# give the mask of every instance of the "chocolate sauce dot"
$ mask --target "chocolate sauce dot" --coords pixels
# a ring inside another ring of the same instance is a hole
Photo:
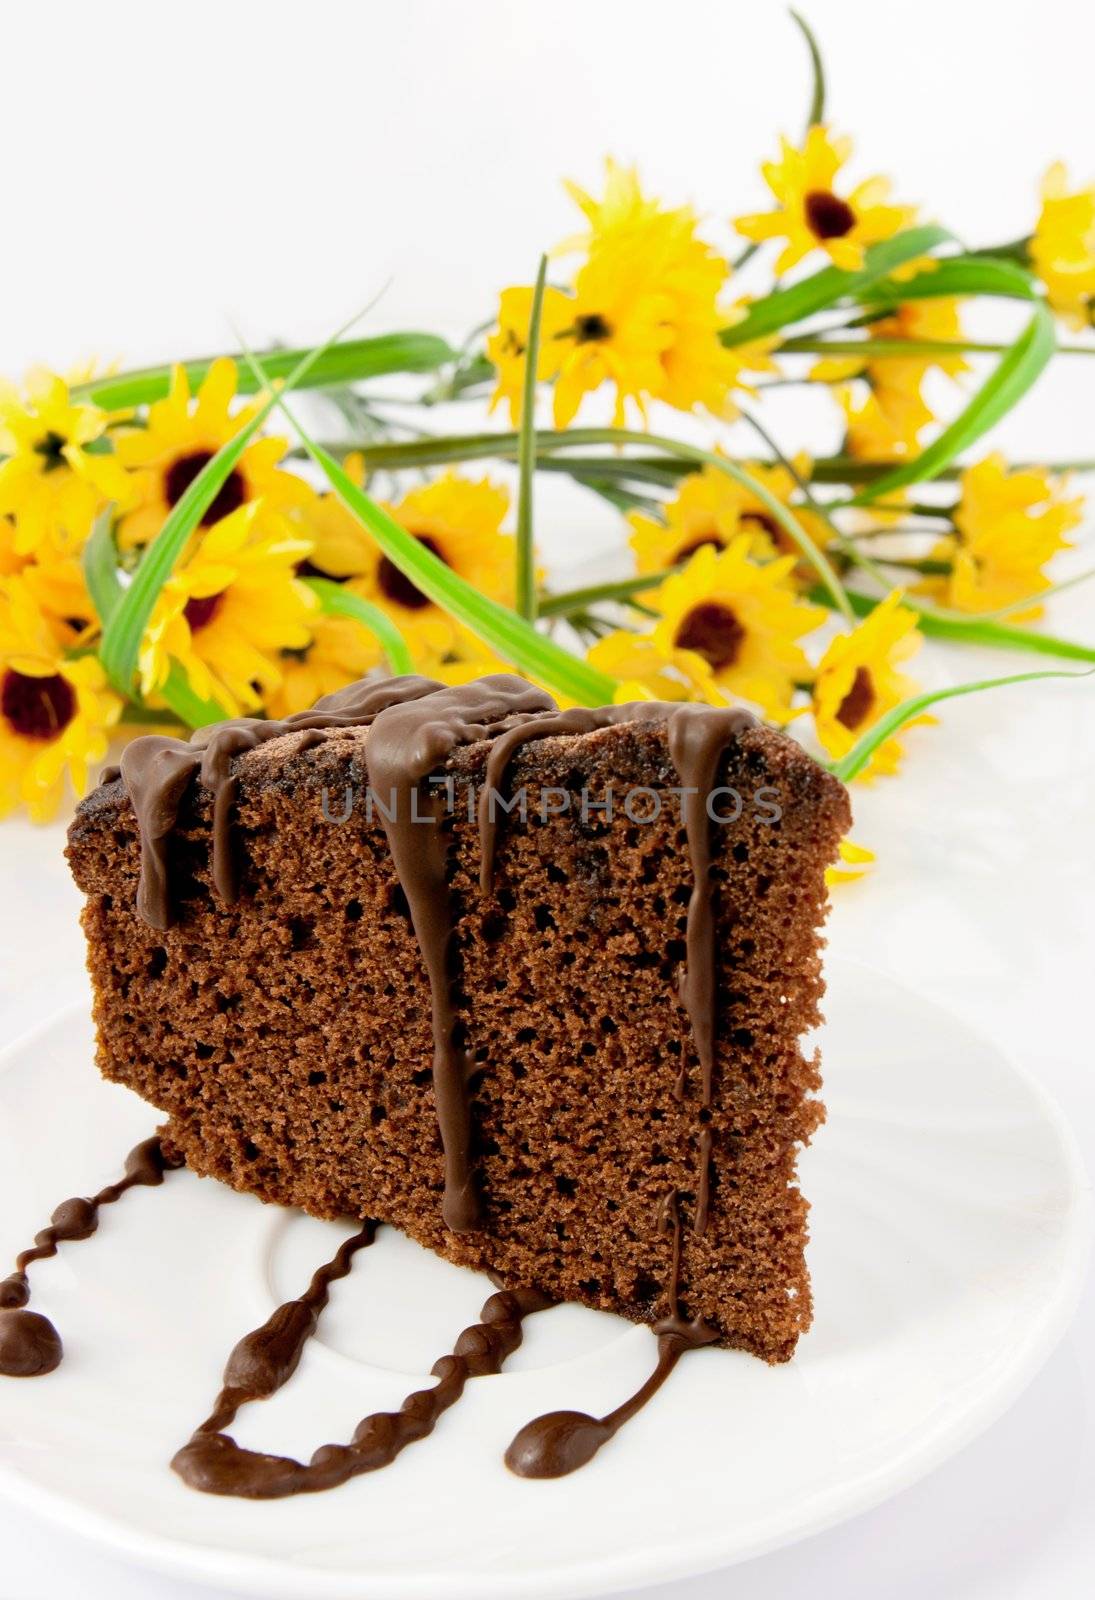
[[[62,1340],[50,1321],[38,1313],[23,1308],[0,1312],[0,1374],[11,1377],[32,1377],[46,1374],[59,1366],[63,1353]]]
[[[519,1477],[543,1479],[565,1476],[585,1465],[612,1436],[613,1430],[602,1421],[580,1412],[562,1410],[541,1415],[520,1429],[505,1453],[506,1466]]]
[[[74,1197],[64,1201],[56,1207],[51,1217],[51,1227],[58,1241],[73,1241],[85,1239],[95,1232],[98,1220],[98,1206],[94,1201],[81,1197]]]
[[[0,1282],[0,1310],[17,1309],[26,1305],[30,1295],[29,1282],[25,1273],[16,1271]]]

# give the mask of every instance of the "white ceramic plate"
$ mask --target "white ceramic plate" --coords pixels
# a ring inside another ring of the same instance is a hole
[[[793,1363],[774,1370],[745,1355],[704,1350],[686,1359],[660,1396],[585,1470],[558,1482],[521,1482],[502,1467],[502,1450],[521,1423],[550,1408],[608,1411],[648,1372],[654,1347],[648,1331],[575,1307],[558,1307],[529,1321],[525,1343],[499,1377],[474,1381],[431,1439],[410,1447],[394,1466],[325,1494],[266,1504],[221,1500],[188,1491],[167,1468],[171,1454],[208,1410],[227,1351],[279,1301],[298,1293],[349,1230],[271,1208],[180,1171],[158,1191],[136,1190],[104,1213],[100,1234],[33,1268],[33,1304],[56,1321],[67,1347],[63,1367],[41,1380],[0,1380],[0,1488],[147,1568],[266,1597],[447,1600],[594,1595],[708,1570],[793,1541],[867,1508],[927,1472],[1000,1414],[1033,1375],[1068,1322],[1086,1266],[1090,1220],[1087,1187],[1068,1131],[1040,1088],[950,1014],[868,970],[833,962],[824,1043],[829,1120],[803,1161],[803,1184],[812,1201],[816,1322]],[[476,1314],[492,1287],[385,1230],[340,1284],[294,1379],[274,1400],[246,1409],[235,1432],[243,1444],[305,1456],[324,1439],[345,1439],[363,1413],[396,1406]],[[152,1130],[156,1114],[94,1074],[89,1021],[71,1012],[7,1052],[0,1073],[0,1273],[63,1197],[107,1182],[129,1144]]]

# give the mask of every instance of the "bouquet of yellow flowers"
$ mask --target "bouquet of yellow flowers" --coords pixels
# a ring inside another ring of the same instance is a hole
[[[317,348],[236,354],[108,375],[31,373],[23,389],[0,385],[0,809],[52,815],[68,784],[80,795],[115,732],[162,723],[192,729],[230,714],[283,716],[367,673],[416,671],[450,683],[495,670],[519,671],[569,705],[643,698],[751,703],[772,721],[793,725],[843,779],[893,774],[902,756],[899,735],[944,697],[1054,672],[1048,669],[921,693],[906,672],[925,635],[1091,664],[1095,648],[1055,637],[1039,625],[1055,585],[1050,568],[1082,518],[1065,466],[1010,465],[978,441],[1031,387],[1055,354],[1095,354],[1095,189],[1071,190],[1063,167],[1051,166],[1029,238],[974,250],[893,197],[885,178],[845,179],[852,146],[825,121],[822,61],[808,27],[796,17],[810,47],[815,87],[804,133],[763,166],[771,207],[736,219],[737,252],[716,249],[690,205],[669,206],[645,192],[635,171],[609,160],[600,196],[569,186],[583,223],[529,284],[503,288],[495,314],[458,349],[428,332],[334,339]],[[538,473],[562,473],[616,509],[623,561],[613,580],[563,592],[543,579],[533,540],[534,484]],[[844,435],[837,452],[817,455],[775,437],[762,417],[766,389],[808,383],[830,398]],[[965,308],[978,297],[1015,302],[1022,320],[1012,343],[973,341],[962,330]],[[294,394],[318,390],[340,425],[321,445],[298,421]],[[479,430],[442,433],[420,426],[462,401],[482,406]],[[469,463],[516,462],[520,476],[512,532],[509,491]],[[591,396],[611,399],[610,426],[580,424]],[[374,387],[391,374],[411,374],[411,391],[394,400]],[[673,426],[683,412],[705,422],[707,444]],[[749,453],[729,450],[725,425],[749,429]]]

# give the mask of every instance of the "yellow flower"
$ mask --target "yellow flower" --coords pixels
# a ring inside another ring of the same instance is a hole
[[[312,707],[320,697],[334,692],[359,679],[382,664],[383,654],[378,643],[369,630],[353,619],[331,615],[319,615],[309,623],[309,642],[299,649],[282,651],[278,659],[279,681],[266,695],[266,709],[272,717],[279,718]]]
[[[409,491],[397,504],[384,506],[390,515],[450,568],[482,592],[505,604],[513,603],[515,549],[512,537],[500,531],[510,503],[507,489],[486,478],[474,481],[449,471],[426,486]],[[366,535],[349,585],[353,591],[383,607],[404,636],[416,661],[445,657],[453,652],[458,638],[457,625],[447,613],[428,599]]]
[[[33,601],[16,579],[0,583],[0,817],[22,802],[35,820],[45,820],[57,812],[67,775],[77,797],[86,791],[90,766],[101,762],[106,753],[109,729],[119,720],[122,701],[108,689],[102,667],[93,655],[67,661],[57,648],[48,621],[34,614]]]
[[[306,650],[311,638],[311,616],[317,604],[311,591],[295,577],[297,565],[310,554],[310,542],[294,537],[286,524],[274,529],[260,524],[256,502],[238,508],[201,536],[193,553],[163,586],[143,641],[139,659],[142,693],[152,696],[166,681],[173,661],[182,665],[196,694],[219,701],[229,713],[259,708],[263,696],[277,689],[283,676],[278,661],[282,650]]]
[[[653,272],[636,231],[629,229],[598,250],[579,270],[569,304],[570,320],[566,333],[555,335],[560,354],[554,393],[554,425],[563,429],[573,420],[585,395],[610,382],[616,388],[613,424],[621,427],[626,420],[626,403],[630,398],[644,414],[647,400],[663,388],[665,379],[661,359],[673,342],[673,302]]]
[[[1052,558],[1069,545],[1066,535],[1082,521],[1083,497],[1066,498],[1063,481],[1038,468],[1009,471],[1002,456],[993,453],[961,474],[959,503],[955,513],[957,534],[940,542],[932,552],[934,559],[952,561],[952,570],[944,592],[949,605],[968,612],[994,610],[1046,590],[1051,581],[1043,569]],[[1010,620],[1034,620],[1043,613],[1037,603],[1025,611],[1013,613]]]
[[[225,357],[213,362],[193,401],[185,368],[177,365],[168,397],[149,406],[146,427],[122,431],[117,440],[118,457],[133,473],[135,503],[119,524],[119,544],[123,550],[144,545],[159,532],[168,514],[208,461],[254,417],[257,407],[252,404],[232,412],[237,386],[236,364]],[[306,506],[313,494],[302,478],[278,468],[288,446],[283,438],[262,436],[251,441],[207,510],[201,525],[208,529],[240,507],[261,500],[263,519]]]
[[[760,499],[754,493],[712,465],[683,477],[675,495],[663,505],[664,523],[637,511],[627,516],[632,530],[630,541],[640,575],[657,572],[676,565],[706,545],[723,550],[745,531],[754,535],[751,555],[765,559],[794,552],[793,542]],[[796,488],[794,477],[785,467],[746,462],[747,471],[781,503],[790,507]],[[824,546],[831,535],[824,521],[799,507],[792,507],[795,517],[816,544]],[[808,474],[810,463],[804,456],[794,463],[801,474]]]
[[[1078,327],[1091,326],[1095,304],[1095,186],[1069,193],[1066,168],[1063,163],[1054,163],[1043,180],[1041,212],[1030,244],[1031,263],[1045,285],[1051,305],[1072,325]]]
[[[115,455],[87,448],[102,441],[109,418],[94,405],[73,403],[64,379],[39,367],[28,374],[25,400],[12,385],[0,381],[0,455],[8,456],[0,465],[0,514],[7,513],[15,518],[14,550],[22,555],[46,548],[78,548],[87,537],[94,516],[108,500],[124,501],[129,493],[127,475]]]
[[[875,853],[867,847],[858,844],[849,838],[844,838],[839,844],[839,864],[825,870],[825,880],[827,887],[832,888],[838,885],[858,881],[871,872],[876,859]]]
[[[297,520],[312,548],[306,567],[320,575],[334,579],[344,579],[368,570],[376,544],[361,523],[346,507],[334,492],[314,495]],[[358,487],[364,486],[366,477],[363,455],[352,451],[342,460],[343,469]]]
[[[0,515],[0,579],[16,574],[22,571],[31,559],[30,555],[20,551],[17,547],[17,533],[15,523],[10,517]]]
[[[591,250],[602,236],[619,227],[646,223],[655,219],[660,211],[659,201],[643,195],[637,169],[622,166],[611,157],[605,159],[606,178],[604,196],[599,201],[571,180],[564,180],[564,188],[586,217],[590,225],[588,232],[570,238],[557,247],[555,255],[576,249]]]
[[[836,399],[844,414],[846,433],[846,448],[851,455],[865,461],[886,461],[911,457],[920,453],[922,432],[934,419],[915,378],[911,383],[907,363],[897,363],[906,370],[900,374],[882,373],[868,385],[853,384],[840,387],[836,392]],[[879,370],[893,363],[877,363]]]
[[[895,234],[913,220],[915,210],[889,203],[890,182],[877,176],[860,184],[842,197],[834,189],[837,173],[851,155],[852,143],[848,138],[833,138],[824,125],[811,126],[801,149],[782,138],[780,161],[765,163],[761,170],[778,205],[774,211],[740,217],[734,225],[743,236],[758,243],[777,237],[787,241],[774,266],[778,276],[789,270],[816,248],[821,248],[838,268],[855,271],[862,265],[865,247]]]
[[[425,659],[418,668],[423,675],[453,686],[466,684],[480,677],[496,673],[514,674],[518,669],[495,653],[476,635],[466,628],[457,626],[455,642],[442,657]]]
[[[505,401],[512,425],[519,425],[522,408],[525,358],[534,291],[531,287],[511,287],[502,291],[499,304],[498,325],[487,340],[486,352],[496,371],[498,384],[490,401],[490,412]],[[559,289],[547,286],[543,295],[537,367],[537,382],[549,382],[557,376],[564,354],[564,347],[560,340],[565,329],[571,328],[573,317],[572,302]]]
[[[568,294],[552,289],[545,293],[538,380],[555,380],[554,419],[559,428],[572,422],[584,397],[608,383],[616,389],[614,423],[623,424],[630,401],[644,417],[649,400],[660,400],[684,411],[700,406],[721,417],[734,415],[729,396],[746,371],[772,370],[768,340],[727,350],[719,335],[741,310],[723,311],[718,301],[730,271],[724,259],[697,235],[698,219],[689,206],[671,210],[642,195],[636,175],[610,164],[605,200],[597,202],[579,190],[572,191],[594,227],[581,241],[589,250]],[[514,423],[519,419],[532,290],[511,288],[503,293],[498,328],[487,346],[500,380],[492,403],[507,400]]]
[[[851,632],[834,637],[818,665],[813,690],[812,707],[818,739],[829,754],[838,759],[847,753],[862,735],[884,715],[916,691],[917,685],[900,673],[899,667],[913,656],[921,645],[916,613],[900,604],[903,591],[897,590],[885,599]],[[898,738],[891,738],[878,748],[864,772],[865,778],[896,773],[903,751]],[[906,727],[933,720],[920,717]]]
[[[73,645],[90,631],[98,632],[98,617],[86,583],[82,564],[78,557],[43,549],[37,559],[26,566],[22,573],[24,583],[37,604],[53,625],[59,640],[67,646]]]
[[[771,716],[788,718],[795,685],[812,677],[808,660],[795,641],[819,626],[826,616],[824,609],[801,602],[786,584],[796,559],[787,556],[760,566],[749,559],[751,537],[743,534],[721,553],[706,545],[694,554],[682,572],[671,577],[647,599],[662,618],[653,631],[654,642],[665,653],[683,650],[697,653],[706,660],[718,685],[762,707]]]
[[[905,390],[915,389],[930,369],[936,368],[954,378],[970,369],[961,352],[953,354],[896,356],[872,359],[853,357],[827,357],[814,365],[809,376],[818,382],[830,382],[864,375],[873,383]],[[903,301],[890,315],[868,325],[864,336],[871,339],[958,342],[964,337],[960,316],[960,300],[954,297]]]
[[[615,699],[619,702],[641,699],[676,701],[698,700],[714,705],[726,705],[727,697],[715,682],[711,667],[703,656],[692,650],[667,648],[652,636],[621,630],[603,637],[586,653],[589,664],[621,682]]]

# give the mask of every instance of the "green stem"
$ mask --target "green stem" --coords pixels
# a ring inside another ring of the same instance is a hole
[[[805,126],[804,138],[814,125],[823,123],[826,93],[826,81],[823,61],[817,39],[803,16],[796,10],[792,8],[789,14],[803,35],[809,52],[812,75],[812,93]]]
[[[453,359],[455,354],[444,339],[426,333],[396,333],[364,339],[345,341],[322,348],[322,353],[297,380],[301,387],[327,387],[398,372],[427,373]],[[92,402],[109,411],[150,403],[168,394],[176,364],[170,364],[103,376],[72,387],[72,398]],[[283,379],[305,362],[309,350],[278,348],[261,352],[261,363],[271,379]],[[204,356],[180,363],[193,389],[200,385],[219,356]],[[239,370],[238,393],[257,393],[258,381],[248,370]]]
[[[516,602],[518,613],[531,623],[536,618],[536,595],[533,523],[533,490],[536,460],[535,404],[541,322],[547,266],[547,254],[541,256],[534,287],[526,345],[522,412],[518,443],[519,474],[516,541]]]
[[[896,338],[836,339],[822,336],[800,335],[783,341],[776,347],[779,354],[807,353],[820,355],[861,356],[866,360],[898,359],[914,359],[965,354],[1005,354],[1012,346],[1004,343],[963,340],[921,340]],[[1095,345],[1065,345],[1057,344],[1056,353],[1095,356]]]
[[[1045,655],[1068,660],[1095,663],[1095,648],[999,621],[973,618],[963,620],[921,612],[917,621],[922,635],[944,638],[956,643],[966,643]],[[860,617],[868,616],[880,602],[877,598],[849,588],[847,595],[855,614]],[[816,585],[810,596],[816,603],[829,604],[825,590]]]
[[[584,428],[567,430],[560,438],[569,445],[632,445],[650,447],[700,467],[711,467],[725,474],[755,497],[783,530],[818,574],[837,608],[851,621],[851,612],[840,581],[830,562],[802,527],[793,513],[756,478],[744,468],[712,451],[661,435],[617,428]]]
[[[966,252],[969,257],[981,259],[1006,259],[1015,261],[1024,266],[1029,263],[1032,236],[1027,235],[1002,244],[977,248]]]
[[[585,611],[591,605],[612,601],[627,601],[639,594],[659,586],[678,568],[671,569],[621,580],[607,582],[540,596],[539,613],[541,617],[565,617]]]

